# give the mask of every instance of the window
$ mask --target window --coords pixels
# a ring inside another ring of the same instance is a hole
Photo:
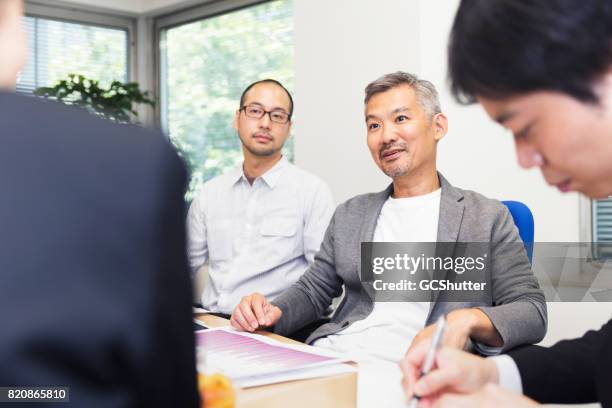
[[[161,103],[160,110],[162,125],[187,162],[192,175],[187,199],[207,180],[239,165],[242,160],[241,144],[231,125],[243,89],[250,83],[260,79],[271,78],[279,81],[293,91],[294,63],[292,0],[276,0],[213,16],[186,23],[175,23],[166,27],[158,23],[160,42],[160,85]],[[284,155],[293,160],[293,138],[289,137],[284,149]],[[193,13],[185,18],[193,18]]]
[[[26,16],[24,22],[29,41],[29,56],[27,65],[18,78],[17,92],[28,93],[41,86],[53,86],[58,80],[65,79],[68,74],[81,74],[88,78],[100,81],[100,86],[108,86],[114,79],[123,82],[128,81],[128,29],[111,28],[94,25],[62,21],[46,18],[31,16]]]
[[[593,242],[595,243],[606,244],[604,245],[595,245],[596,251],[593,257],[601,260],[612,259],[612,231],[612,198],[607,199],[595,200],[592,201],[592,226]]]

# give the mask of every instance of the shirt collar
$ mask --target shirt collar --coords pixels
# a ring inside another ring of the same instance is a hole
[[[270,188],[274,188],[278,182],[282,172],[283,168],[287,166],[289,162],[288,161],[285,156],[282,156],[280,160],[276,164],[260,177]],[[234,174],[231,179],[234,180],[234,185],[242,180],[248,184],[248,180],[245,175],[242,167],[238,168],[240,169],[236,169]]]

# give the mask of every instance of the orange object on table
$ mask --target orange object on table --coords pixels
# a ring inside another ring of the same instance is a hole
[[[211,375],[198,374],[198,386],[202,403],[202,407],[211,408],[234,408],[236,399],[234,390],[230,381],[228,378],[221,374],[216,373]]]

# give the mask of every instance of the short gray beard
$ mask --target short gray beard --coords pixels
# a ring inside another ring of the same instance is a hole
[[[384,170],[383,166],[383,172],[388,176],[392,178],[403,176],[408,173],[409,166],[396,165],[390,170]],[[380,160],[384,160],[383,155],[385,151],[391,148],[402,148],[406,152],[408,152],[408,147],[406,143],[401,141],[399,142],[393,143],[383,146],[380,152]]]
[[[384,173],[389,177],[394,178],[403,176],[407,174],[408,173],[408,169],[402,166],[396,166],[395,168],[388,170],[383,170]]]

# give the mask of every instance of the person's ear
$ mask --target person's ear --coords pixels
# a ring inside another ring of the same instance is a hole
[[[232,126],[235,131],[237,132],[238,130],[238,124],[239,118],[241,111],[239,110],[238,109],[235,113],[234,118],[232,122]]]
[[[594,90],[599,100],[601,106],[605,107],[608,112],[612,112],[612,65],[608,70],[594,86]]]
[[[444,113],[439,113],[433,116],[432,125],[434,128],[434,139],[437,141],[441,140],[445,136],[448,131],[448,119]]]

